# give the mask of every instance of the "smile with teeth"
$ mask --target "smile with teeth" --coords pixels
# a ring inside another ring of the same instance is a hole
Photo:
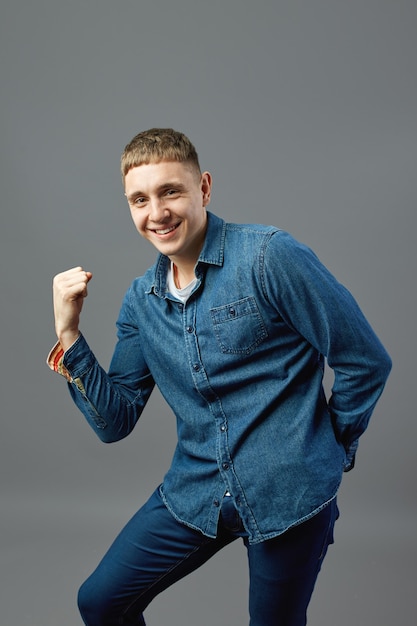
[[[154,229],[154,232],[158,235],[165,235],[173,231],[177,228],[179,224],[175,224],[175,225],[170,226],[163,229]]]

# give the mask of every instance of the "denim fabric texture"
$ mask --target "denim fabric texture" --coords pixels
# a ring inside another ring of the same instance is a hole
[[[178,442],[170,468],[165,477],[161,491],[164,502],[176,519],[210,537],[215,537],[224,493],[229,490],[252,545],[270,539],[316,514],[336,496],[343,472],[353,467],[358,440],[366,428],[390,370],[392,362],[350,293],[332,276],[311,250],[280,229],[261,225],[229,224],[209,212],[205,243],[196,266],[197,284],[185,305],[169,294],[167,283],[168,258],[159,254],[154,266],[132,283],[124,298],[117,324],[118,340],[108,374],[100,366],[82,335],[64,354],[64,364],[71,377],[70,393],[93,429],[105,443],[125,438],[134,428],[156,383],[177,419]],[[326,399],[322,384],[325,360],[335,373],[331,397]]]
[[[246,546],[249,565],[249,600],[250,626],[275,626],[280,623],[289,626],[305,626],[307,609],[316,580],[329,545],[333,542],[333,531],[338,512],[336,499],[306,522],[271,540],[255,544],[248,544],[247,535],[231,497],[225,496],[222,503],[217,539],[209,538],[175,520],[166,508],[158,488],[119,534],[96,569],[80,588],[78,599],[79,609],[84,622],[87,626],[145,625],[144,611],[157,595],[182,578],[190,574],[232,541],[241,538]]]

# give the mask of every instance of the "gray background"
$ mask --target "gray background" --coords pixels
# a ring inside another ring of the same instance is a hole
[[[118,168],[120,152],[135,133],[152,126],[173,126],[189,135],[199,151],[202,166],[214,175],[212,210],[232,221],[255,221],[276,224],[312,247],[331,270],[351,290],[395,361],[392,376],[361,445],[356,471],[346,476],[340,495],[341,518],[311,606],[309,624],[320,626],[410,625],[416,615],[416,416],[413,395],[416,343],[415,324],[417,108],[416,57],[417,5],[415,0],[257,0],[215,0],[94,1],[10,0],[3,1],[0,24],[1,82],[1,399],[1,623],[10,626],[73,626],[80,623],[75,603],[76,590],[124,523],[160,481],[169,464],[175,437],[172,417],[156,393],[140,424],[127,440],[111,446],[100,444],[71,403],[63,380],[49,372],[44,361],[54,338],[50,288],[53,274],[79,264],[95,272],[81,327],[103,365],[107,367],[115,340],[114,325],[122,297],[131,280],[152,262],[155,252],[135,233],[122,193]],[[241,626],[247,622],[247,577],[244,548],[237,542],[189,579],[162,595],[148,611],[148,624]]]

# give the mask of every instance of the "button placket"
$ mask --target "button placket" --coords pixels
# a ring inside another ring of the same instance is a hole
[[[216,429],[217,435],[217,459],[219,472],[223,477],[224,488],[232,493],[232,483],[234,483],[233,472],[233,465],[228,446],[228,438],[227,434],[228,430],[227,420],[222,407],[221,402],[211,387],[201,357],[199,348],[196,321],[197,303],[197,299],[187,303],[183,310],[183,323],[185,347],[195,388],[205,399],[209,405],[213,416],[218,425]],[[216,509],[222,504],[217,496],[213,501],[213,505]]]
[[[193,373],[194,374],[204,371],[201,363],[197,346],[197,339],[195,331],[195,325],[194,320],[196,303],[188,303],[186,307],[183,308],[183,327],[185,331],[184,336],[186,351],[188,355],[190,365]],[[197,389],[200,391],[199,386],[199,380],[193,375],[194,383]]]

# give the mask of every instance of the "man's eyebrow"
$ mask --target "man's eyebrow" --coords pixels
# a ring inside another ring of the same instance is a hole
[[[144,195],[142,192],[139,191],[135,191],[130,194],[129,195],[125,194],[128,201],[134,201],[135,199]]]
[[[156,190],[157,193],[163,193],[170,189],[175,189],[181,191],[185,190],[185,185],[179,181],[169,181],[162,184],[157,187]],[[132,201],[139,197],[146,196],[147,194],[139,190],[137,190],[128,195],[127,198],[130,201]]]
[[[166,191],[170,189],[174,189],[181,190],[185,189],[185,185],[179,181],[170,181],[172,182],[167,182],[160,185],[157,189],[158,192],[162,192]]]

